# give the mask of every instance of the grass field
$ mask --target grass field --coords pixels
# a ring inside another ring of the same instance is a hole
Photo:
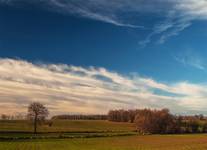
[[[175,135],[148,135],[142,136],[133,131],[135,130],[135,124],[125,123],[118,123],[106,121],[64,121],[56,120],[52,127],[44,126],[39,127],[40,134],[34,135],[32,133],[32,126],[24,121],[8,121],[0,122],[0,150],[207,150],[207,135],[203,134]],[[12,133],[8,133],[8,131]]]
[[[64,120],[54,120],[53,123],[52,127],[46,126],[48,125],[43,125],[38,127],[38,134],[35,135],[32,133],[33,131],[32,125],[30,124],[26,121],[1,121],[0,124],[0,140],[6,140],[27,139],[46,139],[51,138],[49,139],[71,138],[77,138],[106,137],[119,136],[134,135],[138,133],[134,132],[135,129],[135,125],[130,123],[122,123],[106,121],[95,121],[89,120],[91,121],[83,120],[74,121]]]
[[[134,131],[135,129],[135,125],[130,123],[123,123],[104,121],[91,121],[93,120],[87,121],[80,121],[82,120],[76,121],[58,120],[54,120],[53,123],[52,127],[48,127],[47,125],[39,126],[38,129],[39,132],[96,132],[100,131],[98,132],[116,131],[114,132],[121,131],[119,132],[126,131]],[[26,121],[0,121],[0,133],[1,131],[22,132],[32,132],[33,130],[32,125]]]
[[[207,135],[149,135],[147,136],[131,136],[119,137],[97,138],[79,138],[75,139],[45,140],[34,140],[18,141],[14,141],[0,142],[0,150],[207,150]]]

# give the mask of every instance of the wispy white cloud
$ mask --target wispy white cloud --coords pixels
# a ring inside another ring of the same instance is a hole
[[[191,25],[194,20],[207,20],[207,0],[198,0],[200,1],[194,0],[161,0],[151,1],[131,0],[127,1],[123,0],[119,0],[115,1],[103,0],[98,1],[90,0],[84,1],[86,0],[70,1],[70,2],[62,0],[53,0],[49,2],[54,6],[59,6],[63,8],[70,13],[78,14],[78,15],[89,18],[106,22],[111,23],[115,25],[136,28],[145,28],[139,24],[143,23],[146,28],[150,28],[149,25],[144,23],[145,22],[140,22],[138,16],[145,14],[151,14],[150,17],[157,16],[164,19],[153,22],[154,26],[152,29],[153,31],[149,34],[145,40],[138,42],[143,46],[151,42],[152,39],[158,35],[159,37],[157,43],[164,43],[168,39],[173,36],[177,35],[182,31]],[[131,22],[135,22],[134,24]]]
[[[40,4],[44,6],[44,8],[54,11],[73,15],[87,18],[104,22],[119,26],[133,28],[141,28],[150,29],[148,35],[145,40],[140,41],[139,44],[143,46],[153,41],[156,41],[156,43],[164,43],[168,39],[173,36],[177,35],[182,31],[191,25],[194,20],[207,20],[207,0],[157,0],[153,1],[133,0],[118,0],[114,1],[108,0],[69,0],[32,0],[28,1],[24,0],[0,0],[0,3],[2,3],[14,5],[19,3],[24,2],[32,4]],[[140,19],[141,15],[157,18],[157,19],[149,24],[145,22],[145,18]]]
[[[182,64],[187,67],[189,66],[194,68],[202,70],[206,70],[206,64],[204,60],[200,55],[195,52],[191,50],[186,50],[181,52],[175,56],[174,57],[176,61]]]
[[[169,2],[171,2],[172,7],[169,9],[165,11],[166,16],[165,14],[166,19],[160,23],[156,24],[155,25],[152,33],[149,34],[145,40],[141,41],[140,42],[141,45],[144,46],[149,43],[150,43],[153,37],[157,35],[159,35],[159,40],[156,42],[161,44],[163,43],[168,39],[173,36],[175,36],[188,27],[191,26],[193,21],[200,20],[207,20],[207,1],[205,0],[198,0],[200,1],[194,0],[178,0],[180,1],[174,0],[169,0]]]
[[[196,112],[205,111],[207,105],[205,99],[207,95],[207,85],[193,84],[186,82],[182,82],[171,84],[167,84],[161,83],[149,78],[145,78],[138,76],[124,76],[115,72],[109,71],[103,68],[95,68],[91,67],[87,68],[73,66],[69,66],[64,64],[36,64],[21,60],[7,59],[0,59],[0,105],[1,107],[0,114],[6,112],[12,113],[19,112],[26,112],[26,108],[28,104],[34,101],[39,101],[47,105],[51,109],[52,114],[76,112],[83,113],[106,113],[109,109],[120,108],[141,108],[145,107],[158,108],[166,107],[171,109],[173,112],[180,113],[196,111]],[[163,92],[156,93],[158,90]]]

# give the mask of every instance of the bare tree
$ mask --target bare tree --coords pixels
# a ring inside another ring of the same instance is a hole
[[[44,121],[45,119],[49,114],[49,112],[47,108],[42,104],[38,102],[33,102],[35,103],[31,103],[28,108],[28,118],[33,121],[34,129],[34,133],[37,133],[37,123],[40,123]]]
[[[9,120],[10,116],[5,114],[2,114],[1,117],[2,120]]]
[[[154,134],[161,133],[174,133],[177,129],[177,125],[175,121],[175,117],[172,115],[170,113],[168,109],[156,110],[146,109],[142,109],[144,110],[140,110],[139,112],[136,116],[135,122],[137,127],[137,131],[138,131],[142,133],[156,133]]]

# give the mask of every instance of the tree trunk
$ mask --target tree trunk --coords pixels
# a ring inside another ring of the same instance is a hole
[[[37,115],[35,115],[34,122],[34,134],[38,133],[37,132]]]

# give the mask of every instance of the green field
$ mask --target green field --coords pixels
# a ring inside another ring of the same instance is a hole
[[[8,121],[0,122],[0,150],[207,150],[207,135],[203,134],[175,135],[144,135],[146,136],[138,135],[135,131],[135,125],[130,123],[120,123],[105,121],[64,121],[56,120],[52,127],[42,126],[37,129],[42,132],[34,136],[32,133],[32,126],[28,122],[24,121]]]
[[[38,129],[39,132],[94,132],[113,131],[117,132],[118,131],[134,131],[135,129],[135,125],[130,123],[122,123],[106,121],[90,121],[92,120],[86,121],[78,120],[78,121],[58,120],[54,120],[53,123],[52,127],[50,127],[46,125],[39,126]],[[33,130],[32,126],[29,122],[25,121],[0,121],[0,131],[7,131],[18,132],[32,132]]]
[[[0,124],[0,140],[4,140],[29,139],[46,139],[50,138],[51,139],[72,138],[82,138],[103,137],[120,136],[133,135],[138,134],[134,131],[135,129],[135,125],[130,123],[122,123],[106,121],[94,121],[80,120],[76,121],[60,120],[54,120],[52,125],[50,128],[48,125],[44,125],[38,126],[38,134],[34,135],[32,126],[29,122],[25,121],[1,121]]]
[[[0,142],[0,149],[3,150],[207,150],[207,135],[149,135],[147,136],[133,136],[119,137],[97,138],[79,138],[75,139],[45,140],[32,140],[18,141],[14,141]]]

